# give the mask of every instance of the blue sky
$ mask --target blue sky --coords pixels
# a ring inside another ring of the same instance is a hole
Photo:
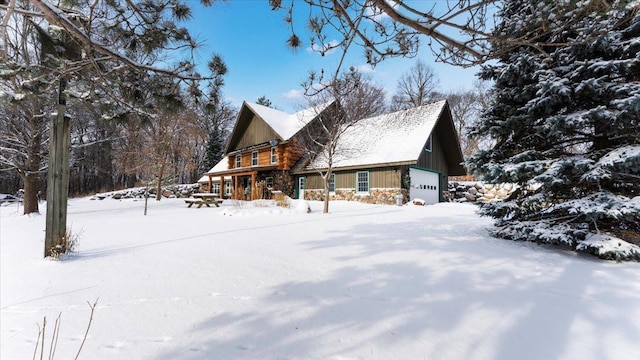
[[[217,3],[211,7],[201,7],[196,0],[188,0],[193,9],[193,19],[186,23],[192,33],[203,45],[199,51],[201,63],[205,64],[213,52],[220,54],[228,67],[223,93],[234,105],[239,106],[243,100],[255,102],[257,98],[264,95],[280,110],[291,112],[299,110],[303,103],[300,83],[305,80],[310,70],[334,69],[339,59],[339,52],[334,52],[323,57],[308,50],[307,34],[299,34],[302,40],[307,42],[305,47],[294,52],[286,46],[285,41],[290,35],[288,24],[282,20],[283,12],[271,10],[267,0],[234,0],[224,3]],[[344,65],[360,67],[371,72],[374,81],[386,88],[388,97],[395,92],[397,81],[403,73],[408,71],[417,59],[388,59],[371,70],[367,65],[362,55],[362,48],[353,47]],[[470,88],[477,72],[475,68],[467,69],[434,62],[429,49],[425,45],[418,58],[432,67],[440,80],[440,90],[444,91]],[[296,19],[298,29],[303,29],[304,13]],[[307,10],[306,5],[301,2],[297,5],[302,10]]]

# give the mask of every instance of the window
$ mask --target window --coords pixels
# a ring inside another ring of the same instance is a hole
[[[427,140],[425,147],[425,151],[430,152],[432,151],[432,136],[430,135]]]
[[[236,163],[235,167],[238,168],[242,167],[241,166],[242,156],[243,155],[239,154],[237,155],[236,156]]]
[[[273,188],[273,186],[274,182],[273,177],[266,177],[265,180],[265,184],[267,188]]]
[[[220,192],[220,183],[218,182],[214,183],[213,182],[213,187],[212,192],[216,194],[219,194]]]
[[[335,173],[332,173],[328,181],[328,184],[329,192],[335,192]]]
[[[356,192],[369,192],[369,173],[366,171],[356,172],[357,183],[356,186],[357,186],[356,190],[358,191]]]
[[[225,181],[225,195],[227,196],[231,196],[233,191],[232,185],[231,181]]]
[[[253,151],[252,154],[252,166],[257,166],[258,164],[258,151]]]
[[[276,151],[277,147],[271,147],[271,153],[270,160],[271,164],[276,164],[277,160]]]

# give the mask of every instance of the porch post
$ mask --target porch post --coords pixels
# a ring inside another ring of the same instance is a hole
[[[257,172],[252,172],[251,177],[251,200],[255,200],[256,198],[256,191],[257,189],[256,184]]]
[[[234,190],[232,196],[233,199],[240,200],[236,198],[236,195],[239,188],[238,180],[238,176],[233,176],[235,185]]]
[[[212,177],[210,174],[208,177],[208,192],[211,193],[213,188],[212,183]]]
[[[220,176],[220,198],[224,198],[225,190],[225,185],[224,176]]]

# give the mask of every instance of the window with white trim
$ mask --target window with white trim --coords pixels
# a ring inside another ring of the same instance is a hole
[[[356,189],[358,193],[370,192],[369,191],[369,172],[367,171],[360,171],[356,173]]]
[[[233,190],[231,181],[225,181],[225,194],[226,196],[230,196],[232,194]]]
[[[274,182],[273,177],[266,177],[265,180],[265,184],[267,188],[273,188]]]
[[[328,181],[328,186],[329,192],[335,192],[335,173],[332,173]]]
[[[220,192],[220,183],[218,182],[214,183],[213,182],[213,187],[212,192],[216,194],[219,194]]]
[[[252,166],[257,166],[258,164],[258,151],[253,151],[252,154]]]
[[[432,151],[432,136],[430,135],[427,140],[425,147],[425,151],[430,152]]]
[[[236,157],[236,166],[234,167],[239,168],[241,167],[242,160],[242,156],[241,154],[237,154]]]
[[[276,164],[277,160],[277,158],[276,151],[277,147],[271,147],[271,151],[270,160],[271,164]]]

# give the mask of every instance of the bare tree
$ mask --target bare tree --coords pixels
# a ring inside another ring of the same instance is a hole
[[[0,112],[0,170],[5,171],[16,171],[22,181],[24,188],[24,214],[38,212],[38,197],[40,190],[40,177],[46,166],[45,160],[48,136],[48,122],[44,118],[43,110],[38,99],[34,98],[29,102],[24,102],[3,108]]]
[[[110,191],[114,189],[115,183],[115,171],[113,167],[113,145],[116,138],[116,133],[120,125],[116,122],[102,119],[96,108],[90,104],[78,101],[70,101],[69,112],[73,120],[71,124],[71,142],[69,196],[87,194],[98,191]]]
[[[144,124],[139,121],[134,120],[122,121],[118,132],[117,140],[113,143],[114,151],[114,168],[118,176],[116,183],[126,187],[135,187],[143,177],[142,170],[144,162],[142,157],[146,144],[146,136],[144,133]]]
[[[451,113],[464,157],[466,158],[477,150],[477,142],[467,137],[466,133],[470,126],[476,122],[479,116],[479,110],[477,105],[478,99],[478,95],[474,91],[468,90],[459,90],[444,94],[444,98],[446,98],[450,105]]]
[[[466,145],[463,149],[465,156],[469,156],[477,150],[484,150],[493,146],[494,141],[488,134],[478,135],[472,135],[471,128],[476,127],[477,123],[480,121],[483,114],[491,106],[493,95],[493,91],[492,82],[480,79],[475,79],[472,90],[475,95],[474,98],[474,109],[472,113],[474,116],[471,117],[472,120],[465,123],[465,127],[463,135],[466,139]]]
[[[33,80],[44,76],[42,68],[47,60],[44,49],[32,47],[35,31],[37,36],[35,25],[29,21],[12,21],[5,13],[2,19],[2,25],[6,30],[2,37],[2,47],[3,53],[0,59],[0,101],[3,105],[0,122],[4,125],[0,127],[0,167],[5,171],[16,171],[21,179],[24,187],[24,214],[39,212],[38,199],[41,172],[46,169],[46,158],[49,124],[47,113],[53,109],[46,96],[41,95],[47,88],[41,81]],[[33,69],[29,75],[20,69]]]
[[[434,100],[434,95],[439,83],[438,77],[430,66],[418,59],[413,66],[408,71],[401,75],[400,79],[398,80],[396,94],[392,97],[391,106],[392,110],[400,110],[424,105]]]
[[[451,91],[443,93],[433,93],[433,101],[444,100],[446,99],[449,103],[452,117],[465,159],[478,150],[483,139],[469,134],[469,130],[478,122],[483,111],[488,105],[490,97],[489,83],[479,79],[473,82],[472,89],[464,89]]]
[[[333,169],[334,160],[339,156],[349,156],[344,153],[345,149],[339,146],[340,140],[344,133],[363,119],[384,113],[386,109],[385,102],[386,95],[383,87],[372,82],[371,78],[352,68],[308,98],[309,104],[320,115],[316,121],[307,126],[302,141],[304,147],[310,159],[319,160],[318,172],[323,179],[324,191],[324,200],[323,213],[329,213],[329,183]],[[330,103],[334,103],[332,107],[325,107]]]
[[[153,123],[149,123],[145,130],[149,143],[145,147],[144,168],[152,174],[156,180],[156,200],[160,202],[162,195],[162,185],[164,179],[176,176],[175,166],[182,163],[188,162],[193,156],[192,152],[195,147],[192,140],[202,135],[207,135],[200,133],[198,125],[198,119],[195,112],[189,110],[178,113],[167,113],[161,116]],[[173,167],[173,171],[167,171]]]
[[[126,186],[131,187],[143,182],[148,185],[151,181],[155,182],[156,200],[161,200],[161,188],[164,183],[173,183],[187,179],[191,181],[194,173],[205,155],[206,144],[209,134],[206,129],[211,119],[206,117],[195,104],[187,107],[171,105],[161,106],[162,112],[152,121],[143,118],[133,117],[125,122],[121,129],[117,140],[114,144],[114,166],[117,172],[125,176],[129,181]]]

